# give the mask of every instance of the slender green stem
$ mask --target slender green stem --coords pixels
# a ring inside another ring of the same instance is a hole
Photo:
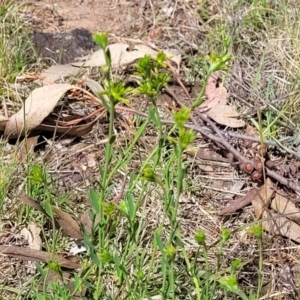
[[[207,277],[208,275],[209,270],[208,257],[208,251],[206,243],[204,243],[203,248],[203,254],[205,262],[205,293],[208,300],[209,292],[209,281]]]
[[[178,148],[177,165],[178,170],[177,173],[177,192],[176,197],[174,210],[174,214],[175,218],[176,218],[178,210],[180,197],[182,192],[183,179],[184,175],[184,170],[182,167],[182,154],[183,152],[180,144]],[[175,221],[174,219],[173,221]]]
[[[200,105],[201,105],[204,99],[202,99],[206,90],[207,85],[209,77],[210,77],[211,73],[210,71],[206,76],[200,92],[193,104],[192,109],[196,108]]]
[[[155,168],[158,164],[160,160],[161,156],[161,150],[162,150],[161,146],[162,146],[161,144],[163,136],[162,124],[159,113],[155,100],[152,100],[153,105],[155,114],[156,116],[157,123],[158,129],[158,134],[159,144],[157,150],[156,157],[155,159],[153,168],[155,169]]]
[[[108,143],[106,147],[105,154],[105,163],[103,172],[101,180],[101,190],[99,200],[99,209],[100,207],[99,218],[100,222],[98,230],[98,236],[99,250],[104,249],[104,238],[103,217],[103,203],[105,200],[105,196],[107,188],[109,184],[108,176],[110,163],[111,162],[113,146],[114,121],[115,115],[115,110],[112,99],[111,100],[109,106],[109,124]],[[98,278],[96,286],[96,290],[95,294],[99,296],[101,283],[101,274],[102,270],[101,265],[101,260],[98,269]],[[109,89],[111,88],[110,81],[108,79],[109,85]]]
[[[259,257],[259,262],[258,279],[258,284],[257,295],[257,299],[259,299],[260,295],[261,287],[262,289],[263,279],[262,273],[263,265],[263,251],[262,240],[262,236],[258,237],[258,241]]]

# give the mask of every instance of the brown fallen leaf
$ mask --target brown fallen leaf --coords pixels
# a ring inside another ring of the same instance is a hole
[[[226,105],[227,103],[227,98],[228,96],[226,88],[221,84],[218,84],[218,79],[219,81],[220,76],[219,72],[215,72],[209,77],[206,88],[205,93],[206,99],[199,107],[201,112],[203,112],[219,104]]]
[[[8,121],[9,120],[5,117],[1,115],[0,116],[0,130],[2,133],[5,129],[6,125]]]
[[[272,188],[273,184],[268,177],[264,185],[260,187],[259,192],[253,197],[252,202],[254,209],[255,214],[257,218],[262,219],[262,223],[263,229],[271,233],[271,234],[280,235],[291,239],[297,242],[300,242],[300,226],[291,220],[286,217],[276,213],[269,211],[268,207],[272,200],[275,195],[274,189]],[[275,207],[277,205],[272,205]]]
[[[242,120],[236,119],[239,115],[231,106],[218,104],[210,109],[206,114],[206,115],[212,119],[217,123],[223,125],[233,128],[235,128],[244,127],[246,123]]]
[[[80,228],[78,224],[68,213],[64,212],[57,208],[52,206],[52,209],[55,214],[60,218],[59,220],[55,220],[55,226],[58,228],[62,228],[63,232],[68,235],[76,239],[82,239],[83,237]],[[18,196],[18,199],[34,208],[35,209],[41,212],[46,216],[52,221],[52,219],[47,213],[39,202],[35,200],[34,199],[24,195],[20,195],[22,196]]]
[[[52,261],[50,260],[55,261],[62,267],[70,269],[79,269],[80,267],[79,259],[77,259],[77,262],[65,258],[61,256],[56,254],[52,255],[52,254],[44,251],[36,250],[31,249],[26,247],[8,246],[6,246],[0,245],[0,254],[15,257],[23,260],[32,261],[38,261],[48,263],[46,262]]]
[[[44,209],[40,203],[32,198],[25,195],[20,195],[16,197],[18,198],[17,199],[21,200],[21,201],[37,210],[44,214],[45,216],[50,217]]]
[[[71,215],[67,213],[62,211],[56,207],[52,207],[53,212],[57,215],[60,219],[57,221],[64,232],[65,233],[71,237],[72,237],[76,239],[83,239],[83,235],[82,234],[79,226],[77,222],[73,219]]]
[[[28,242],[29,248],[32,249],[37,250],[41,250],[42,248],[42,241],[40,237],[41,229],[35,224],[30,224],[29,223],[28,228],[23,228],[20,233]]]
[[[199,158],[204,160],[215,161],[225,162],[229,162],[229,159],[224,157],[215,151],[209,148],[198,148],[198,150],[196,154],[196,158]],[[186,153],[190,154],[191,152],[189,151]]]
[[[270,219],[272,220],[264,221],[262,223],[263,229],[275,235],[280,235],[288,238],[299,243],[300,241],[300,226],[291,220],[279,214],[278,214],[271,212],[264,212],[262,216],[262,219]]]
[[[107,47],[110,50],[112,67],[114,68],[122,66],[126,66],[133,63],[138,59],[143,57],[147,54],[153,56],[151,57],[156,57],[157,51],[141,42],[141,43],[135,45],[132,51],[128,51],[129,45],[124,43],[120,43],[112,44]],[[106,65],[106,62],[103,50],[101,49],[93,53],[91,57],[81,58],[82,61],[72,63],[73,66],[82,67],[100,67]],[[168,50],[163,50],[170,59],[179,65],[181,59],[180,55],[176,55]],[[84,61],[82,60],[87,59]]]
[[[86,210],[81,216],[81,223],[86,231],[86,232],[90,234],[92,229],[92,219],[91,221],[89,213],[90,209]],[[99,221],[99,216],[97,215],[95,220],[95,224],[97,224]]]
[[[285,216],[291,220],[295,221],[296,223],[300,224],[300,211],[298,207],[290,200],[283,196],[277,193],[276,194],[274,198],[271,203],[271,207],[277,212]]]
[[[209,165],[199,164],[196,166],[201,170],[205,172],[205,173],[210,175],[213,176],[214,176],[214,171],[213,167]]]
[[[48,291],[52,291],[52,287],[48,284],[56,282],[55,283],[59,282],[60,284],[64,284],[70,292],[71,294],[75,290],[75,286],[73,281],[72,280],[72,276],[71,272],[68,272],[62,271],[61,274],[52,270],[49,270],[47,277],[44,283],[44,281],[40,282],[38,289],[41,292],[45,291],[44,290],[44,285],[46,282]],[[80,300],[84,299],[84,296],[86,292],[86,288],[82,287],[79,291],[77,291],[75,295],[72,296],[72,300]]]
[[[247,124],[246,128],[245,129],[245,135],[253,137],[259,137],[259,132],[252,126]],[[242,143],[244,147],[248,147],[250,144],[251,142],[253,148],[257,146],[258,145],[260,144],[256,142],[256,143],[250,141],[245,139]]]
[[[98,96],[99,93],[104,91],[104,89],[100,83],[94,80],[87,77],[85,79],[84,77],[84,82],[87,86],[93,93],[94,95]],[[109,103],[109,97],[106,95],[102,95],[107,102]]]
[[[268,209],[268,207],[271,202],[271,200],[275,194],[272,181],[268,178],[267,178],[265,183],[259,189],[252,199],[252,202],[254,209],[255,214],[258,219],[262,213],[263,213],[264,209]]]
[[[226,181],[224,181],[223,185],[228,187],[228,191],[225,195],[224,193],[224,201],[225,199],[228,200],[234,198],[235,194],[236,194],[240,193],[242,189],[245,184],[245,182],[243,181],[237,181],[233,183],[229,181],[227,186]]]
[[[41,79],[44,86],[47,85],[55,83],[57,80],[61,79],[65,79],[65,77],[68,77],[76,74],[79,70],[79,69],[73,66],[67,64],[65,65],[53,65],[51,66],[46,70],[41,73],[39,77]]]
[[[69,90],[77,87],[67,84],[53,84],[55,85],[45,86],[41,87],[34,90],[32,92],[25,101],[21,110],[16,113],[10,117],[6,125],[4,133],[5,137],[16,138],[24,135],[28,132],[40,125],[42,122],[53,110],[62,96]]]

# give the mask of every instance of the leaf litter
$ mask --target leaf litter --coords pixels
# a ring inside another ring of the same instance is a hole
[[[5,129],[5,134],[11,137],[15,137],[26,134],[24,128],[29,131],[34,129],[55,131],[58,132],[66,132],[77,135],[84,135],[88,133],[99,118],[86,125],[88,128],[79,134],[74,131],[75,125],[70,125],[73,127],[44,124],[42,123],[51,113],[67,92],[79,88],[72,85],[61,83],[63,84],[53,84],[44,86],[33,91],[26,100],[23,108],[17,113],[10,118]],[[213,94],[213,89],[207,91],[207,98],[211,100],[209,104],[205,103],[207,110],[205,114],[219,124],[235,128],[244,127],[246,123],[242,120],[236,119],[240,116],[231,106],[227,105],[227,93],[225,88],[217,87]],[[68,214],[53,206],[54,213],[59,217],[56,221],[65,234],[79,240],[83,238],[78,223]],[[264,224],[264,230],[276,232],[295,240],[299,239],[294,233],[296,229],[295,224],[291,224],[291,220],[287,222],[284,217],[277,218],[283,230],[278,231],[274,231],[269,222]],[[127,47],[119,45],[114,49],[122,49],[123,52],[115,57],[114,62],[115,66],[125,65],[134,62],[145,49],[141,46],[140,52],[127,54]],[[43,75],[44,81],[56,81],[75,74],[75,70],[68,66],[61,68],[58,66],[59,73],[57,77],[49,72],[50,75]],[[75,65],[80,66],[100,66],[104,63],[99,52],[98,54],[86,61]],[[83,79],[84,84],[95,94],[103,90],[102,86],[97,82],[87,77]],[[31,253],[31,251],[28,255],[31,260],[37,260],[44,261],[49,258],[49,254],[42,252]],[[257,217],[261,216],[266,219],[266,213],[261,211],[255,197],[252,201]],[[87,231],[91,224],[87,212],[82,217],[82,222]],[[204,159],[211,159],[214,155],[214,151],[209,151],[205,155],[198,151],[197,155]],[[34,207],[43,212],[43,209],[33,201],[27,201],[29,205]],[[59,257],[61,263],[65,266],[70,267],[73,265]],[[216,160],[223,161],[228,161],[228,159],[216,154]],[[18,249],[12,248],[9,255],[14,256],[18,253]],[[295,230],[291,233],[287,233],[286,226],[292,226]],[[232,209],[220,213],[220,215],[233,213],[236,210]],[[24,120],[20,117],[25,114],[26,118],[26,126],[24,126]],[[268,216],[278,216],[269,211]],[[22,259],[28,259],[26,254]],[[153,56],[155,51],[151,49]],[[31,108],[26,110],[26,106]],[[147,51],[150,52],[146,46]]]
[[[211,100],[209,105],[206,101],[203,106],[206,110],[206,114],[218,124],[228,126],[234,128],[245,127],[245,122],[237,119],[239,116],[235,110],[231,106],[227,105],[227,97],[228,97],[226,89],[221,84],[218,88],[214,81],[215,86],[210,89],[212,90],[206,89],[206,98]],[[287,199],[275,197],[271,202],[271,205],[268,201],[261,206],[261,197],[260,199],[260,204],[255,197],[252,203],[255,208],[256,206],[257,218],[263,217],[270,218],[270,214],[273,214],[275,210],[278,214],[285,213],[298,215],[294,207],[286,203]],[[58,74],[56,75],[50,72],[43,76],[45,81],[42,83],[45,85],[52,81],[64,80],[67,77],[75,75],[75,69],[70,68],[70,64],[64,67],[57,66]],[[118,45],[122,51],[121,54],[115,56],[114,62],[116,67],[123,66],[134,61],[134,54],[129,52],[139,51],[142,52],[143,48],[136,48],[133,50],[127,51],[128,47]],[[60,131],[59,127],[55,125],[44,125],[40,123],[38,126],[30,128],[32,129],[36,128],[44,130],[48,127],[50,131],[67,132],[67,127],[63,127],[62,131]],[[95,81],[88,85],[87,85],[92,92],[99,91],[102,87]],[[86,58],[86,62],[79,62],[79,66],[83,66],[87,67],[90,62],[98,66],[91,55],[91,58]],[[274,233],[274,224],[268,221],[263,224],[266,224],[264,228],[269,231]],[[282,219],[277,216],[278,219],[283,220],[280,224],[291,224],[289,220]],[[17,127],[16,131],[19,135],[23,134],[21,127]],[[282,235],[289,237],[291,236],[286,235],[287,230],[278,232]],[[92,128],[88,127],[86,131],[82,132],[81,135],[87,134]],[[268,212],[266,217],[265,213],[266,205],[268,209],[272,208],[272,211]],[[262,190],[262,198],[269,197]],[[101,55],[99,52],[98,57],[99,58],[98,65],[101,60]],[[291,238],[298,240],[298,237],[293,235]],[[288,208],[289,209],[283,210],[282,206]],[[93,80],[88,78],[87,77],[86,81]],[[64,93],[62,92],[60,100],[62,98]],[[288,225],[282,227],[287,229]],[[50,114],[53,111],[47,110]],[[71,132],[71,134],[76,134],[76,132]],[[12,131],[10,136],[14,136]],[[130,53],[126,58],[127,52]],[[235,211],[233,209],[229,214]],[[154,55],[155,51],[156,50],[152,50]],[[58,100],[54,106],[60,101]],[[64,222],[66,223],[65,219],[63,218]],[[44,127],[38,127],[40,126],[46,126]]]

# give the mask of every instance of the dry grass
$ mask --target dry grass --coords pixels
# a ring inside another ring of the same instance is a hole
[[[203,79],[202,69],[204,56],[211,52],[223,51],[225,37],[229,36],[231,40],[230,53],[233,57],[231,66],[225,79],[226,87],[230,93],[230,101],[239,111],[256,119],[256,108],[266,105],[265,114],[269,113],[271,119],[263,118],[265,128],[275,119],[274,126],[267,132],[265,137],[279,139],[287,135],[296,137],[298,126],[299,94],[294,94],[275,104],[269,105],[273,101],[298,90],[299,72],[299,13],[294,3],[278,0],[268,3],[266,8],[259,4],[255,6],[253,1],[202,1],[201,6],[194,1],[178,1],[173,5],[172,18],[166,19],[162,9],[172,1],[164,1],[161,5],[149,0],[144,13],[146,29],[153,23],[157,32],[156,42],[159,46],[176,45],[187,60],[181,75],[183,81],[201,84]],[[251,206],[224,219],[218,218],[218,213],[233,196],[228,195],[228,190],[238,181],[244,182],[244,187],[236,192],[243,195],[252,187],[252,183],[226,163],[201,161],[187,156],[184,163],[187,168],[183,194],[180,199],[178,218],[183,246],[174,244],[178,251],[175,259],[167,266],[177,277],[168,285],[176,287],[176,299],[195,299],[195,289],[181,249],[185,249],[204,290],[225,275],[230,274],[230,264],[238,257],[245,263],[236,273],[240,287],[248,295],[250,290],[257,291],[257,287],[262,283],[261,299],[287,299],[296,299],[298,290],[298,249],[296,244],[281,237],[273,237],[265,233],[263,237],[263,248],[259,249],[257,239],[248,232],[255,217]],[[132,188],[132,195],[137,211],[133,223],[115,207],[108,227],[105,250],[121,259],[125,280],[121,285],[114,263],[105,264],[102,276],[103,294],[110,295],[111,299],[139,299],[144,295],[159,295],[163,284],[163,253],[156,244],[158,230],[162,240],[167,241],[173,229],[168,218],[167,196],[163,189],[156,184],[137,181],[141,166],[154,149],[141,142],[132,151],[130,161],[120,168],[113,179],[111,189],[107,195],[107,201],[112,203],[119,195],[125,180],[125,190]],[[3,180],[1,199],[5,208],[9,207],[12,211],[4,217],[15,221],[0,234],[16,237],[20,227],[29,223],[37,216],[37,212],[12,205],[15,194],[26,193],[42,201],[47,199],[64,210],[70,212],[77,220],[90,205],[87,195],[90,187],[100,189],[96,182],[100,177],[97,171],[97,165],[103,166],[105,162],[105,144],[92,145],[94,139],[106,139],[107,124],[101,124],[85,138],[83,147],[93,145],[83,152],[76,145],[59,145],[59,150],[48,158],[49,162],[45,167],[47,175],[41,186],[29,189],[28,178],[30,166],[44,164],[38,158],[21,168],[17,175],[13,171],[16,163],[6,154],[2,156],[4,174],[10,174]],[[13,81],[16,76],[26,65],[21,54],[21,44],[16,42],[10,54],[16,53],[17,62],[4,55],[0,57],[5,62],[10,61],[0,71],[7,82]],[[123,155],[134,136],[135,128],[118,125],[118,133],[112,166],[122,159]],[[208,250],[208,263],[204,258],[203,250],[194,239],[198,231],[203,230],[207,237],[206,241],[209,246],[217,241],[223,228],[229,228],[233,233],[229,241],[220,249],[218,244]],[[175,182],[177,171],[176,165],[168,165],[173,154],[169,145],[163,149],[161,163],[156,171],[163,180],[168,176]],[[92,291],[95,279],[99,274],[96,266],[92,265],[90,255],[84,255],[82,261],[87,264],[80,276],[85,277],[85,285]],[[28,266],[24,265],[18,278],[25,281],[10,280],[2,281],[2,288],[28,289],[28,280],[23,274]],[[72,241],[60,235],[54,251],[65,253]],[[46,225],[43,239],[49,251],[53,249],[53,232]],[[257,269],[261,249],[263,253],[263,279],[259,278]],[[156,134],[156,128],[150,124],[143,136],[146,140]],[[198,137],[193,146],[210,147],[202,137]],[[213,299],[224,299],[223,290],[219,286]],[[171,113],[162,102],[159,106],[165,116],[171,117]],[[207,263],[212,273],[206,281],[204,272]],[[212,171],[206,174],[202,168],[202,164],[211,165]],[[96,161],[96,166],[86,168],[88,159]],[[18,23],[4,18],[2,25]],[[221,263],[217,268],[216,258],[220,250]],[[21,265],[20,261],[9,260],[11,266]],[[46,154],[50,146],[46,146],[44,153],[40,148],[39,155]],[[124,125],[124,120],[120,117],[115,123]],[[133,98],[133,105],[140,106],[139,100]],[[231,293],[227,299],[239,299]],[[82,177],[75,183],[75,173]],[[139,271],[143,272],[143,279],[138,277]],[[14,244],[14,240],[0,242]],[[169,131],[171,127],[164,127],[165,132]],[[6,36],[2,35],[2,40],[7,41]],[[16,291],[11,292],[13,300]],[[99,131],[105,133],[99,137]],[[165,299],[171,299],[171,293]],[[12,182],[19,182],[18,187]],[[191,53],[199,51],[197,55]]]

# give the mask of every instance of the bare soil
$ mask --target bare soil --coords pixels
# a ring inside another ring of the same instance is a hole
[[[44,1],[31,1],[24,5],[22,9],[22,16],[32,34],[32,39],[37,51],[38,55],[53,59],[62,63],[67,63],[73,61],[77,57],[85,56],[91,52],[95,46],[91,38],[91,34],[97,32],[109,32],[111,37],[131,37],[143,39],[154,43],[158,46],[171,47],[175,44],[186,51],[194,51],[204,32],[194,31],[197,24],[196,14],[198,5],[196,1],[189,1],[191,10],[181,7],[181,4],[176,1],[153,1],[152,7],[147,0],[126,0],[106,1],[102,0],[88,1],[60,1],[46,0]]]

